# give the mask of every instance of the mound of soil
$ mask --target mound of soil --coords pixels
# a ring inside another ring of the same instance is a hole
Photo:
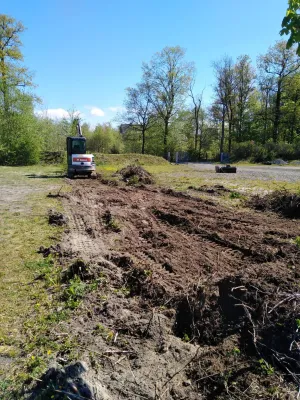
[[[145,184],[152,184],[155,182],[154,181],[150,173],[149,173],[143,168],[140,166],[130,165],[118,171],[124,181],[130,184],[140,183]]]
[[[300,196],[289,192],[284,190],[278,190],[263,196],[257,195],[251,197],[246,203],[249,207],[262,211],[266,211],[266,210],[275,212],[285,217],[292,218],[300,218]]]

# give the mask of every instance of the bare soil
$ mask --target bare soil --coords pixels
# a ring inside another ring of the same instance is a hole
[[[98,180],[78,180],[71,182],[73,189],[63,200],[69,223],[60,251],[65,255],[66,277],[78,275],[82,280],[98,282],[97,289],[87,294],[83,304],[77,309],[68,329],[81,348],[81,359],[89,369],[86,381],[90,391],[89,398],[104,399],[291,399],[296,397],[300,370],[298,326],[299,309],[300,250],[293,241],[299,234],[299,221],[282,218],[274,214],[220,206],[213,198],[206,200],[152,186],[133,187],[104,184]]]

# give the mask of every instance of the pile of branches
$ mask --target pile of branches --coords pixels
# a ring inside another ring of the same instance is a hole
[[[300,218],[300,196],[296,194],[288,192],[287,190],[278,190],[263,196],[257,195],[251,197],[247,202],[247,206],[262,211],[272,211],[282,215],[282,216],[290,218]]]
[[[295,290],[296,288],[291,285],[274,285],[273,278],[265,276],[265,284],[260,285],[238,277],[234,278],[227,278],[222,281],[220,287],[220,293],[224,292],[221,299],[220,306],[223,312],[223,323],[225,327],[238,328],[241,336],[241,343],[248,354],[256,355],[260,360],[265,360],[271,365],[284,372],[285,376],[290,378],[299,387],[300,381],[300,293]]]

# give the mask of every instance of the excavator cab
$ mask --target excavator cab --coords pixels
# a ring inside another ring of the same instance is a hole
[[[72,178],[76,175],[85,175],[90,177],[95,170],[94,154],[86,154],[86,138],[82,136],[80,125],[78,123],[77,127],[77,131],[79,135],[78,137],[67,137],[67,149],[68,171],[68,177]]]

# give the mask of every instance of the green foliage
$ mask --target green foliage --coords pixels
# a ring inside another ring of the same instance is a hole
[[[261,372],[265,375],[273,375],[274,373],[274,367],[273,367],[265,360],[261,358],[258,362],[259,364],[259,368]]]
[[[300,248],[300,236],[297,236],[295,240],[295,244],[298,245],[296,246]]]
[[[101,153],[107,153],[118,154],[123,151],[123,145],[120,133],[109,124],[104,124],[102,125],[98,124],[93,132],[86,132],[87,142],[87,147],[88,151]]]
[[[288,7],[286,15],[283,19],[282,24],[282,29],[280,32],[281,35],[290,35],[289,39],[287,43],[287,48],[291,48],[294,44],[298,44],[297,54],[300,55],[300,16],[299,12],[300,8],[300,0],[289,0]]]
[[[74,309],[78,307],[87,289],[87,285],[86,283],[81,281],[81,279],[77,276],[74,277],[74,278],[70,280],[68,287],[64,290],[63,297],[63,298],[66,303],[67,307],[71,308],[69,309]]]
[[[232,161],[247,160],[251,162],[262,162],[271,161],[277,158],[281,158],[285,160],[294,160],[300,158],[300,151],[299,147],[297,143],[292,144],[288,143],[277,143],[269,142],[265,144],[257,143],[253,141],[249,141],[247,142],[239,143],[235,143],[233,146],[231,156]]]
[[[182,339],[184,342],[190,342],[190,339],[187,333],[185,333]]]
[[[242,194],[238,192],[233,191],[234,192],[231,192],[229,197],[231,198],[229,199],[238,199],[242,197]]]

